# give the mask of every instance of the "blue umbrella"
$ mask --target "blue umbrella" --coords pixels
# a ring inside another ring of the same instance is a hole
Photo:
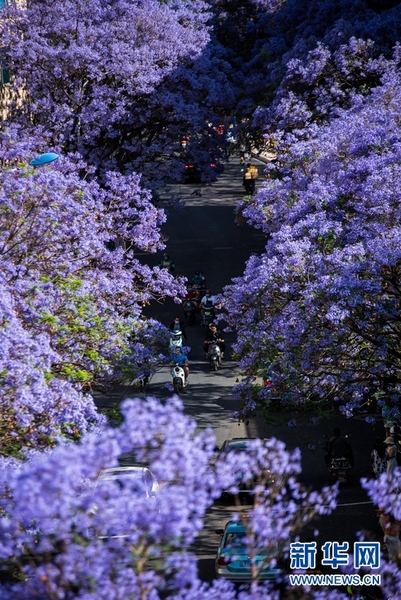
[[[39,166],[50,163],[58,159],[59,155],[55,153],[49,152],[51,153],[46,153],[39,156],[32,160],[29,164],[32,166]]]

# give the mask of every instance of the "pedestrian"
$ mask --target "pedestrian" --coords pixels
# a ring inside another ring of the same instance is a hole
[[[255,190],[256,179],[258,178],[258,171],[256,167],[249,162],[243,176],[243,183],[245,190],[248,195],[252,195]]]
[[[400,426],[398,422],[394,421],[393,425],[390,429],[390,436],[393,437],[396,446],[398,447],[399,440],[400,442],[401,440],[401,430]]]
[[[387,462],[385,453],[386,447],[382,439],[378,437],[375,441],[374,446],[371,453],[372,465],[372,476],[377,479],[382,473],[386,472],[387,468]]]
[[[394,425],[393,417],[392,412],[392,407],[390,402],[385,400],[382,406],[382,416],[384,421],[385,433],[386,437],[389,437],[391,434],[391,429]]]
[[[389,435],[384,441],[386,448],[385,453],[387,464],[386,470],[387,474],[392,474],[397,466],[397,451],[393,437]]]
[[[386,514],[383,509],[378,511],[379,517],[379,523],[384,534],[383,541],[387,549],[389,561],[394,562],[399,558],[401,551],[401,545],[399,537],[400,529],[400,522],[396,520],[394,516]]]

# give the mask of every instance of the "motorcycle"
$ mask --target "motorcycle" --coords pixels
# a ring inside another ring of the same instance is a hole
[[[215,309],[214,305],[210,302],[205,305],[201,312],[201,325],[205,328],[207,328],[213,321],[215,317]]]
[[[194,324],[194,323],[196,319],[197,305],[196,301],[192,301],[188,299],[183,302],[183,309],[184,315],[186,322],[190,325]]]
[[[352,467],[348,458],[346,457],[342,457],[338,458],[333,458],[328,466],[328,469],[331,474],[334,481],[338,481],[341,483],[347,483],[349,480],[350,474]]]
[[[185,373],[183,368],[179,365],[175,365],[171,371],[171,375],[173,379],[173,385],[174,391],[178,396],[189,383],[185,377]]]
[[[320,443],[321,447],[327,452],[325,459],[328,470],[331,475],[333,482],[346,483],[349,481],[351,471],[353,467],[353,455],[351,446],[348,443],[348,455],[340,457],[329,457],[329,439],[327,435],[324,435],[325,441]]]
[[[199,271],[197,273],[196,271],[194,276],[189,283],[189,286],[191,286],[191,289],[197,292],[197,300],[200,301],[200,300],[204,295],[206,291],[206,281],[203,272]]]
[[[210,341],[208,346],[208,350],[207,354],[210,365],[213,371],[217,371],[219,363],[220,365],[221,363],[221,352],[220,347],[218,343],[214,341]]]
[[[182,332],[178,330],[179,331],[173,331],[171,334],[169,345],[170,349],[170,351],[172,351],[176,348],[182,348],[183,344],[183,336]]]

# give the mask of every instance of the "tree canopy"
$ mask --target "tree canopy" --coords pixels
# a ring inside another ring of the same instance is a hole
[[[176,398],[164,404],[153,398],[128,400],[122,408],[122,424],[113,427],[97,412],[90,392],[94,386],[136,377],[157,363],[167,333],[160,323],[144,317],[143,308],[151,299],[184,294],[183,281],[162,269],[141,264],[137,250],[153,253],[165,247],[159,231],[166,217],[154,191],[167,180],[181,181],[187,160],[200,166],[204,182],[211,179],[210,162],[223,157],[226,143],[220,127],[236,116],[240,140],[276,153],[255,196],[240,203],[237,214],[266,235],[265,253],[249,258],[244,274],[224,289],[223,306],[237,337],[235,352],[246,379],[238,388],[246,413],[275,395],[300,403],[348,398],[344,413],[350,415],[366,390],[397,404],[400,392],[400,118],[400,2],[368,0],[244,0],[207,2],[199,0],[30,0],[26,5],[6,4],[0,15],[0,61],[10,69],[12,94],[0,140],[0,377],[1,383],[0,560],[11,572],[1,587],[4,599],[132,599],[239,600],[279,599],[281,591],[259,581],[257,570],[248,590],[237,590],[228,582],[201,583],[191,548],[208,509],[224,489],[238,493],[238,473],[270,478],[255,490],[255,507],[245,523],[250,560],[295,532],[316,513],[327,514],[335,507],[336,487],[308,492],[299,483],[300,451],[288,452],[279,440],[254,440],[250,454],[228,455],[211,463],[215,441],[210,431],[200,434]],[[104,469],[117,467],[126,453],[152,469],[161,485],[158,497],[145,499],[140,487],[100,483]],[[399,470],[364,484],[371,500],[399,519]],[[384,561],[380,571],[386,596],[397,597],[401,584],[398,566]],[[36,170],[30,163],[37,154],[51,150],[61,154],[56,162]],[[258,374],[272,383],[256,395],[248,384]],[[337,590],[323,589],[311,593],[320,600],[343,597]]]

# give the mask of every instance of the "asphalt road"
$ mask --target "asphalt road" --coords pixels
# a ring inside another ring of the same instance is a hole
[[[290,449],[300,447],[302,451],[302,473],[300,478],[306,487],[318,489],[329,483],[329,476],[324,463],[324,451],[318,446],[324,432],[330,436],[335,425],[350,435],[355,457],[355,465],[352,481],[340,488],[338,508],[329,516],[315,520],[300,533],[302,540],[319,530],[316,539],[318,546],[326,541],[349,541],[351,549],[359,531],[365,531],[373,539],[380,539],[380,533],[373,507],[359,482],[360,478],[367,475],[370,469],[370,453],[376,435],[384,437],[383,421],[378,417],[375,424],[366,424],[364,414],[347,420],[336,410],[332,410],[328,418],[313,425],[309,416],[289,414],[279,411],[268,424],[252,418],[248,424],[238,422],[229,415],[239,407],[232,395],[232,387],[240,375],[237,365],[230,357],[230,346],[234,340],[232,332],[224,334],[227,344],[226,359],[217,373],[211,372],[202,349],[204,334],[198,318],[194,325],[187,328],[188,344],[191,348],[189,384],[182,396],[186,413],[196,419],[199,428],[213,427],[218,446],[226,439],[245,436],[276,437],[284,441]],[[210,186],[189,184],[169,187],[165,191],[166,196],[172,192],[179,195],[186,203],[182,210],[171,212],[163,231],[167,244],[167,251],[176,264],[176,273],[190,278],[196,270],[202,270],[213,293],[218,293],[235,277],[241,275],[248,256],[263,251],[265,236],[246,225],[238,226],[234,220],[234,208],[243,195],[241,168],[237,158],[232,158],[217,182]],[[222,528],[236,507],[219,502],[208,511],[204,529],[194,547],[198,557],[201,576],[206,582],[214,578],[214,556],[219,540],[214,529]],[[148,313],[168,325],[176,314],[182,316],[182,308],[169,300],[162,304],[154,304],[149,307]],[[171,381],[168,368],[161,368],[153,377],[147,389],[148,394],[162,399],[171,395],[164,385]],[[157,264],[162,256],[143,254],[141,259],[150,264]],[[287,424],[290,419],[295,419],[298,423],[291,428]],[[258,163],[259,172],[262,176],[263,165]],[[121,389],[114,393],[115,400]]]
[[[227,163],[223,173],[214,185],[186,184],[167,187],[164,193],[167,197],[171,193],[178,194],[185,203],[183,210],[171,211],[162,232],[167,240],[167,251],[176,265],[176,273],[191,278],[195,271],[201,270],[205,274],[207,285],[214,294],[218,294],[233,278],[241,275],[246,261],[252,253],[262,252],[266,236],[245,225],[239,227],[234,221],[234,209],[243,195],[242,174],[238,158]],[[212,372],[203,352],[204,331],[198,317],[195,324],[187,327],[187,345],[191,347],[189,384],[183,395],[186,412],[197,420],[199,428],[212,426],[219,445],[229,437],[246,435],[245,427],[236,423],[228,416],[239,407],[230,392],[239,374],[236,364],[230,359],[230,346],[234,340],[233,333],[225,332],[224,337],[227,344],[226,358],[217,372]],[[182,307],[168,300],[162,305],[153,304],[147,312],[168,326],[176,314],[183,318]],[[167,366],[154,375],[148,387],[148,393],[158,396],[166,397],[170,394],[164,385],[172,380]],[[157,264],[161,257],[142,254],[141,258],[150,264]]]

